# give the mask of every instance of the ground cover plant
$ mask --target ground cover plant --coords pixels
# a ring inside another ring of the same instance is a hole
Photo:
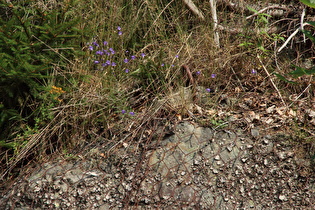
[[[19,175],[13,169],[18,170],[33,160],[44,160],[51,154],[65,154],[69,155],[95,141],[107,141],[111,150],[123,144],[129,145],[140,140],[153,121],[160,120],[161,124],[167,125],[167,122],[191,118],[206,126],[221,128],[232,115],[240,121],[246,117],[243,111],[236,113],[241,108],[245,110],[250,109],[253,118],[244,125],[244,129],[254,121],[272,122],[294,131],[287,134],[296,136],[297,132],[305,144],[313,141],[314,123],[314,94],[312,73],[295,78],[289,78],[290,74],[295,68],[292,64],[306,68],[306,60],[313,56],[313,46],[307,38],[307,44],[299,43],[303,36],[299,35],[280,53],[275,53],[298,24],[301,16],[294,9],[300,11],[303,6],[296,1],[262,1],[263,5],[279,3],[285,5],[284,15],[276,16],[265,12],[249,17],[259,11],[255,7],[257,1],[246,1],[243,7],[235,8],[218,0],[217,5],[219,21],[222,26],[220,32],[220,48],[214,40],[213,24],[209,1],[193,1],[206,17],[202,21],[181,1],[154,0],[150,1],[68,1],[29,1],[11,2],[1,1],[0,10],[2,11],[0,32],[1,66],[1,98],[0,102],[1,114],[0,122],[1,130],[1,177],[7,177]],[[184,90],[178,100],[181,108],[173,104],[167,107],[159,102],[176,92],[183,87],[198,88],[198,104],[203,110],[190,109],[182,104],[187,104]],[[277,117],[264,119],[256,117],[259,109],[272,107],[272,104],[280,108],[268,109]],[[188,66],[193,82],[188,77],[182,66]],[[252,101],[258,95],[267,95],[264,100]],[[309,33],[313,34],[313,28],[309,27]],[[308,9],[309,15],[314,11]]]

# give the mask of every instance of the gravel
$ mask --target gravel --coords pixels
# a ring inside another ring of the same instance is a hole
[[[100,145],[91,155],[91,148],[88,148],[83,156],[65,160],[60,159],[40,165],[31,173],[21,176],[6,192],[0,202],[1,209],[74,209],[172,209],[176,208],[189,209],[300,209],[314,209],[315,198],[314,169],[310,159],[306,154],[302,155],[296,152],[293,146],[280,137],[260,134],[258,130],[251,130],[251,135],[247,135],[241,131],[226,130],[216,131],[209,128],[202,127],[190,122],[182,122],[175,127],[173,135],[152,141],[142,149],[138,147],[121,148],[106,158],[100,155],[107,150]]]

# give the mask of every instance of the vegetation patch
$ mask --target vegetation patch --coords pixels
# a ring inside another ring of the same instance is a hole
[[[315,103],[314,96],[314,23],[311,17],[315,11],[296,1],[247,1],[237,5],[218,0],[215,8],[207,1],[194,0],[195,8],[183,1],[154,0],[150,1],[77,1],[73,0],[55,1],[24,1],[15,2],[0,1],[0,87],[0,136],[1,178],[11,178],[17,176],[24,166],[34,161],[44,161],[52,154],[71,153],[83,150],[88,145],[97,142],[106,142],[109,154],[121,147],[135,145],[140,147],[158,135],[157,131],[161,126],[166,130],[181,121],[189,120],[217,129],[237,127],[246,131],[256,128],[262,132],[274,134],[281,132],[287,133],[312,148],[309,152],[315,155],[314,148]],[[214,8],[217,12],[217,22],[213,14]],[[290,36],[297,29],[299,33]],[[300,28],[302,19],[305,24]],[[302,18],[303,10],[306,15]]]

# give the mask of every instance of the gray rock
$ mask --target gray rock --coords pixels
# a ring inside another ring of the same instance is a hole
[[[102,147],[94,150],[90,157],[88,150],[85,159],[54,161],[44,164],[27,176],[21,177],[0,201],[4,206],[0,205],[1,209],[19,208],[24,209],[140,209],[252,209],[288,208],[310,209],[315,200],[314,175],[311,170],[310,160],[298,158],[290,147],[285,148],[280,140],[275,140],[270,136],[259,139],[259,135],[255,135],[255,142],[241,132],[234,133],[228,130],[217,131],[202,127],[190,122],[182,122],[175,126],[174,134],[165,138],[152,141],[149,149],[142,150],[137,147],[132,147],[117,149],[110,157],[104,158],[99,155]]]

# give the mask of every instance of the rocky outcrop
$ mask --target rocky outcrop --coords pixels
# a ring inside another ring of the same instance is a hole
[[[46,208],[55,209],[171,209],[273,209],[284,208],[313,209],[315,201],[314,173],[310,160],[301,158],[286,141],[284,137],[259,136],[258,130],[252,130],[252,136],[246,135],[242,131],[228,130],[215,131],[209,128],[202,127],[190,122],[181,122],[175,128],[173,134],[160,140],[153,140],[144,147],[132,146],[120,149],[111,155],[105,157],[106,149],[101,146],[87,149],[85,153],[74,158],[49,162],[37,167],[32,173],[19,179],[5,195],[1,201],[4,206],[0,209],[42,209]]]

